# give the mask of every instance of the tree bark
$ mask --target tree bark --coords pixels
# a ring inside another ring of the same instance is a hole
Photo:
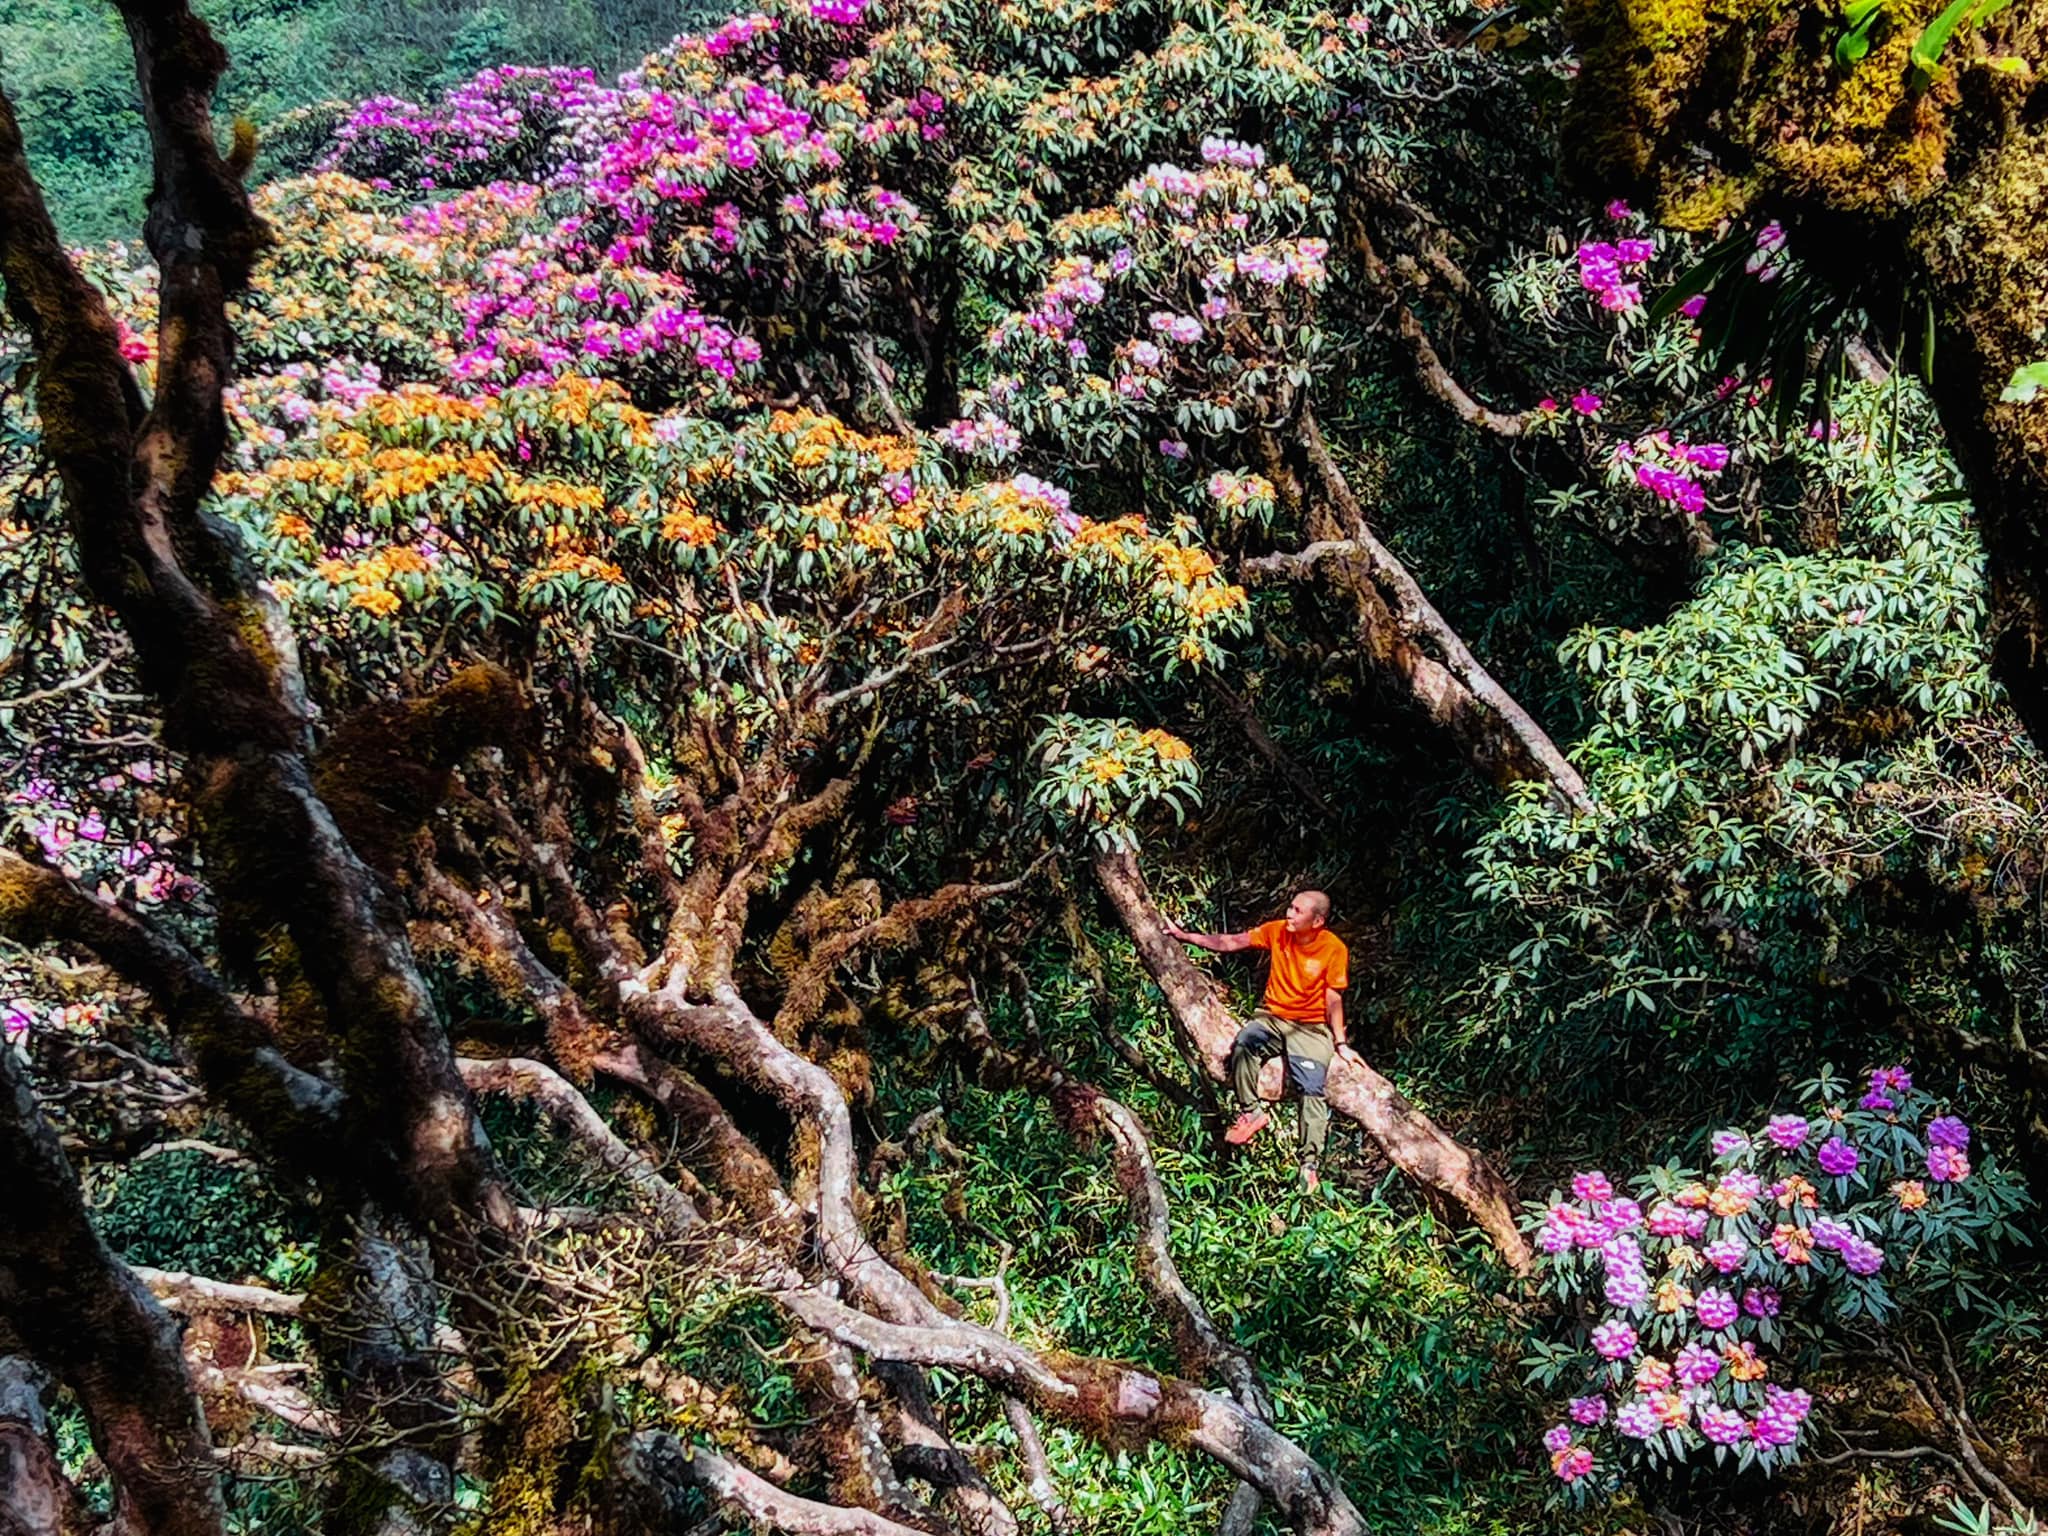
[[[1326,1092],[1333,1110],[1357,1122],[1396,1165],[1424,1186],[1447,1195],[1465,1209],[1514,1272],[1528,1274],[1534,1259],[1516,1221],[1516,1206],[1510,1187],[1478,1153],[1457,1141],[1409,1103],[1390,1082],[1368,1066],[1337,1060],[1331,1064]],[[1213,1078],[1228,1080],[1230,1050],[1240,1027],[1211,979],[1193,964],[1180,944],[1169,938],[1132,852],[1100,853],[1094,862],[1097,877],[1179,1025],[1198,1043]]]
[[[0,1187],[7,1191],[7,1220],[0,1224],[0,1332],[66,1384],[84,1410],[96,1449],[115,1480],[117,1528],[134,1536],[224,1536],[225,1514],[208,1426],[181,1357],[178,1326],[92,1227],[75,1174],[37,1104],[27,1070],[13,1049],[0,1049]]]
[[[86,1529],[73,1486],[62,1472],[41,1398],[46,1377],[41,1368],[23,1355],[0,1355],[0,1536],[82,1536]]]

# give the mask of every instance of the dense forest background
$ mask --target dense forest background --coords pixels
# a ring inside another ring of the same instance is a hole
[[[0,17],[0,722],[6,1211],[0,1214],[0,1529],[43,1532],[1184,1531],[2032,1532],[2048,1489],[2039,1197],[2048,1179],[2048,782],[2040,752],[2048,216],[2044,6],[1574,4],[814,0],[737,14],[646,3],[251,5],[21,0]],[[1305,1191],[1282,1130],[1232,1148],[1224,1062],[1259,969],[1191,958],[1165,929],[1242,930],[1322,888],[1354,966],[1325,1187]]]

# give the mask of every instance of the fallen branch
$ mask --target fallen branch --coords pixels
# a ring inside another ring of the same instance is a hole
[[[305,1302],[304,1294],[278,1291],[266,1287],[225,1282],[183,1272],[167,1271],[131,1264],[134,1273],[168,1311],[185,1317],[214,1310],[291,1317],[299,1316]]]
[[[1332,1476],[1296,1446],[1230,1398],[1134,1366],[1062,1353],[1041,1354],[978,1325],[949,1319],[922,1327],[890,1323],[857,1311],[817,1291],[782,1296],[784,1307],[813,1327],[876,1359],[964,1370],[1020,1398],[1047,1416],[1076,1426],[1115,1446],[1164,1439],[1201,1451],[1259,1489],[1303,1536],[1347,1536],[1367,1530],[1361,1516]]]

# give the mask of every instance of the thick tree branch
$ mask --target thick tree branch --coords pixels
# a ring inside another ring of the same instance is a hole
[[[793,1536],[928,1536],[924,1532],[867,1510],[825,1504],[790,1494],[764,1479],[700,1446],[690,1446],[666,1432],[643,1431],[628,1438],[619,1452],[618,1477],[638,1495],[642,1507],[634,1512],[647,1522],[641,1529],[666,1529],[689,1511],[680,1494],[687,1488],[701,1489],[729,1514],[759,1529],[788,1532]]]
[[[1499,784],[1533,779],[1574,810],[1591,808],[1583,779],[1542,729],[1483,666],[1436,609],[1397,557],[1374,535],[1357,500],[1323,440],[1312,411],[1304,405],[1296,439],[1322,489],[1322,498],[1307,495],[1284,467],[1285,456],[1276,443],[1267,445],[1268,459],[1302,504],[1314,542],[1299,555],[1281,555],[1245,562],[1247,578],[1272,575],[1299,580],[1326,566],[1357,613],[1361,643],[1377,663],[1401,679],[1409,695],[1483,773]]]
[[[84,889],[59,872],[0,849],[0,933],[26,945],[54,942],[82,947],[149,996],[181,1045],[190,1051],[205,1086],[288,1168],[301,1173],[341,1156],[346,1133],[341,1094],[322,1079],[291,1064],[276,1047],[266,1029],[197,958],[146,918]]]
[[[812,1291],[783,1297],[784,1306],[809,1325],[874,1358],[964,1370],[1015,1395],[1048,1416],[1116,1444],[1165,1439],[1201,1451],[1259,1489],[1304,1536],[1335,1536],[1366,1530],[1361,1516],[1329,1473],[1232,1399],[1198,1389],[1183,1381],[1112,1362],[1056,1353],[1040,1355],[988,1329],[951,1319],[919,1327],[885,1322]]]

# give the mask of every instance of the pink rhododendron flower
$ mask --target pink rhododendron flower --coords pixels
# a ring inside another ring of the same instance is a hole
[[[1696,1314],[1704,1327],[1717,1330],[1732,1326],[1740,1313],[1736,1300],[1725,1291],[1714,1287],[1700,1292],[1695,1305]]]
[[[1625,1322],[1611,1320],[1596,1327],[1591,1336],[1594,1349],[1603,1359],[1614,1360],[1625,1359],[1632,1355],[1637,1347],[1638,1337],[1634,1328]]]
[[[1938,1183],[1954,1183],[1966,1180],[1971,1170],[1970,1161],[1964,1152],[1952,1146],[1936,1145],[1929,1148],[1926,1155],[1926,1167],[1930,1179]]]

